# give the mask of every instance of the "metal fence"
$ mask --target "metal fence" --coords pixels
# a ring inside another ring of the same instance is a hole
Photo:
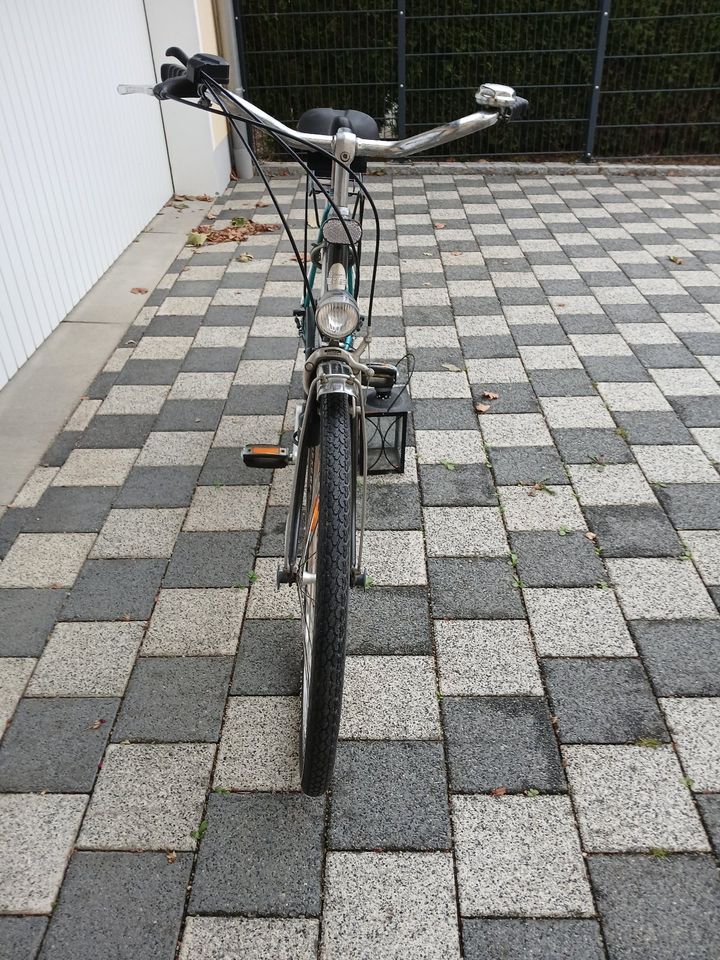
[[[319,10],[317,0],[235,0],[244,83],[251,99],[286,122],[293,124],[304,110],[321,105],[363,110],[377,118],[384,136],[407,136],[472,111],[479,81],[509,83],[531,101],[530,118],[436,149],[435,154],[447,157],[605,158],[718,156],[720,152],[720,5],[717,0],[483,0],[455,0],[451,4],[430,0],[347,0],[347,8]]]

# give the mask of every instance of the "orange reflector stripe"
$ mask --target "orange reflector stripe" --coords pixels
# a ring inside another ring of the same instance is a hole
[[[316,529],[319,517],[319,497],[316,497],[314,502],[311,516],[310,529],[311,533],[314,533],[315,529]]]
[[[248,445],[249,452],[253,454],[268,455],[279,455],[282,448],[277,446]]]

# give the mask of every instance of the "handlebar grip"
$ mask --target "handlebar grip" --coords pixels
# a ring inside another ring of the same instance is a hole
[[[528,100],[518,96],[516,96],[514,105],[512,106],[510,114],[510,121],[522,119],[529,113],[529,104]]]
[[[174,46],[170,46],[166,51],[165,55],[174,57],[180,61],[184,65],[182,66],[187,66],[189,58],[181,48]]]
[[[197,97],[198,95],[195,85],[188,79],[183,69],[182,75],[175,77],[171,77],[154,86],[154,95],[160,100],[164,100],[170,97],[190,98]]]

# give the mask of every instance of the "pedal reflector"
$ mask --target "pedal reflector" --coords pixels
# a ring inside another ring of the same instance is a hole
[[[242,458],[245,465],[252,468],[271,469],[278,469],[287,466],[291,461],[291,455],[287,448],[280,446],[249,444],[244,446],[242,453]]]

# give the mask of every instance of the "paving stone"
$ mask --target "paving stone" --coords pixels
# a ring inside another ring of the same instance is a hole
[[[185,509],[161,509],[121,509],[111,510],[91,552],[92,558],[166,558],[170,556],[177,536],[182,526],[185,515]]]
[[[464,400],[452,399],[414,399],[413,404],[413,418],[416,429],[429,431],[440,430],[475,430],[477,426],[477,420],[471,405]],[[427,328],[416,327],[407,329],[423,330]]]
[[[609,559],[607,563],[611,579],[615,586],[626,617],[630,620],[656,619],[663,620],[717,618],[718,612],[699,577],[690,563],[674,559],[649,558],[645,559]]]
[[[529,374],[532,385],[538,397],[568,397],[593,396],[595,392],[590,379],[584,370],[534,370]]]
[[[427,577],[423,538],[421,531],[377,531],[371,530],[366,532],[364,539],[363,556],[364,563],[374,583],[383,586],[411,586],[427,583]]]
[[[213,742],[219,739],[226,693],[233,663],[229,657],[210,656],[202,657],[145,657],[139,659],[132,673],[113,733],[113,741],[186,742]]]
[[[190,913],[237,913],[253,915],[292,917],[318,916],[321,908],[321,885],[324,800],[300,795],[266,794],[211,795],[208,802],[207,831],[200,846],[190,903]]]
[[[154,423],[155,430],[163,432],[170,431],[213,431],[217,429],[225,405],[223,400],[203,399],[186,400],[176,399],[171,399],[166,401]]]
[[[486,458],[481,435],[479,430],[416,430],[416,439],[418,459],[419,464],[443,464],[444,468],[448,463],[453,465],[464,464],[478,464],[485,463]]]
[[[359,850],[375,850],[379,848],[427,850],[450,848],[450,831],[444,758],[441,744],[414,742],[341,742],[338,746],[335,771],[328,844],[332,848]]]
[[[387,588],[374,586],[367,591],[351,591],[348,614],[347,649],[348,654],[428,654],[432,652],[430,633],[427,592],[424,588]]]
[[[21,698],[35,666],[36,662],[33,658],[15,658],[5,657],[0,660],[0,738],[11,718],[17,705]]]
[[[514,792],[533,788],[545,791],[565,790],[566,786],[547,705],[541,697],[494,696],[490,697],[445,697],[442,703],[444,727],[448,751],[451,790],[468,793],[487,792],[502,787]],[[502,737],[498,738],[493,732],[502,730]]]
[[[180,359],[168,359],[148,360],[131,358],[127,360],[122,369],[118,374],[114,384],[119,386],[136,385],[171,385],[180,370],[182,362]],[[181,340],[184,338],[170,337],[166,339]],[[128,416],[126,413],[118,416]]]
[[[163,559],[108,559],[104,560],[87,560],[62,610],[61,619],[86,621],[101,620],[149,620],[166,563]]]
[[[705,795],[696,797],[702,818],[714,849],[716,856],[720,850],[720,795]]]
[[[446,853],[358,853],[330,852],[327,857],[325,902],[323,915],[322,954],[329,960],[361,960],[372,955],[395,960],[409,956],[455,959],[461,957],[458,935],[454,877],[451,855]]]
[[[98,416],[115,414],[134,415],[141,414],[158,415],[168,393],[168,385],[150,385],[112,386],[98,412]]]
[[[137,459],[138,466],[154,467],[165,466],[202,466],[205,460],[213,438],[213,433],[209,431],[155,431],[149,435]]]
[[[568,486],[554,486],[545,484],[539,489],[520,487],[500,487],[498,491],[505,521],[509,531],[526,530],[556,530],[560,528],[579,530],[586,529],[585,522],[572,489]]]
[[[376,739],[399,740],[439,739],[441,735],[434,667],[432,657],[412,656],[353,656],[346,659],[340,738],[375,740]]]
[[[25,698],[20,701],[0,747],[0,790],[11,792],[37,792],[45,790],[57,793],[89,792],[92,788],[118,705],[118,700],[107,698],[64,698]]]
[[[709,960],[720,951],[720,891],[711,857],[686,854],[661,858],[646,856],[594,856],[589,858],[589,867],[610,956],[619,960],[643,960],[651,955],[655,960],[673,960],[681,956]]]
[[[510,694],[543,695],[543,689],[530,635],[526,624],[521,621],[439,620],[435,624],[435,638],[441,691],[442,695],[489,695]]]
[[[59,467],[45,467],[41,466],[36,468],[16,495],[12,503],[13,508],[35,507],[51,483],[58,471]],[[97,401],[80,401],[94,404]]]
[[[452,802],[458,876],[460,909],[463,916],[591,916],[594,911],[569,798],[563,797],[508,797],[456,796]]]
[[[100,449],[116,449],[139,448],[144,444],[156,420],[155,414],[141,415],[122,414],[101,416],[97,414],[87,429],[78,440],[77,449],[91,448]]]
[[[613,430],[599,429],[557,429],[552,431],[555,442],[562,458],[566,464],[602,463],[609,464],[621,464],[633,462],[632,453],[626,441]]]
[[[633,743],[643,738],[663,741],[668,739],[667,731],[651,687],[638,658],[613,660],[583,659],[557,659],[545,661],[543,667],[553,712],[558,717],[558,730],[561,743]]]
[[[283,385],[245,385],[232,387],[223,412],[227,415],[282,415],[285,411],[287,400],[287,387]]]
[[[711,585],[720,585],[720,532],[712,531],[683,531],[681,535],[684,542],[692,555],[693,561],[705,583]]]
[[[267,488],[258,486],[248,487],[197,487],[183,529],[191,531],[213,531],[258,530],[261,526],[267,498]]]
[[[552,657],[596,656],[601,657],[635,656],[636,651],[616,599],[612,591],[586,588],[572,589],[524,589],[524,598],[537,649],[539,656]]]
[[[389,491],[386,484],[378,484],[371,479],[368,484],[366,509],[367,509],[365,530],[420,529],[422,525],[418,486],[413,483],[394,483]]]
[[[631,623],[631,629],[656,692],[660,696],[720,696],[720,622],[712,620],[639,621]]]
[[[27,690],[27,696],[122,697],[144,632],[144,623],[102,623],[58,623],[51,634]]]
[[[519,619],[524,615],[518,588],[514,585],[512,569],[505,560],[482,558],[432,558],[428,562],[433,616],[444,619]]]
[[[511,548],[518,558],[517,573],[524,587],[571,587],[594,586],[604,581],[606,574],[602,563],[596,554],[592,543],[580,532],[569,532],[561,536],[556,532],[514,532],[511,537]]]
[[[685,698],[663,699],[661,703],[681,761],[688,776],[693,782],[693,790],[720,791],[720,698]]]
[[[720,475],[698,447],[693,445],[655,445],[636,446],[633,451],[642,470],[651,481],[662,483],[720,483]]]
[[[23,588],[47,588],[73,585],[95,538],[93,534],[77,533],[41,533],[35,534],[20,534],[0,565],[0,587]]]
[[[587,919],[548,919],[544,920],[507,918],[503,919],[472,919],[463,921],[463,935],[464,955],[467,960],[507,960],[510,956],[526,960],[603,960],[605,954],[598,921]]]
[[[65,592],[60,590],[44,589],[0,589],[0,657],[35,657],[40,655],[65,598]]]
[[[41,917],[32,917],[6,916],[0,918],[0,956],[5,960],[34,960],[41,944],[47,924],[47,918]]]
[[[142,648],[142,654],[146,656],[211,656],[234,655],[237,647],[240,625],[247,597],[247,591],[234,589],[162,589],[159,594]]]
[[[663,510],[656,506],[620,506],[609,506],[589,507],[586,511],[587,522],[593,532],[597,534],[599,543],[605,557],[627,557],[680,556],[684,550],[677,534]]]
[[[426,507],[423,511],[427,556],[503,556],[508,550],[505,531],[499,510],[495,507]]]
[[[554,484],[568,483],[568,479],[561,459],[554,446],[535,447],[517,447],[491,448],[490,455],[497,484],[502,486],[516,484],[533,485],[539,482]]]
[[[211,960],[220,956],[226,960],[266,960],[269,956],[275,960],[315,960],[317,953],[319,921],[300,919],[276,919],[228,917],[189,917],[186,923],[178,960]]]
[[[258,558],[255,563],[254,576],[249,595],[247,617],[256,619],[299,620],[301,616],[297,588],[291,585],[283,585],[278,588],[277,581],[277,569],[281,562],[280,558]]]
[[[40,914],[51,913],[85,809],[87,798],[83,796],[57,795],[42,795],[32,793],[21,795],[0,795],[0,851],[2,855],[3,869],[0,879],[0,910],[4,913],[23,913]],[[8,952],[7,957],[16,960],[17,954]]]
[[[695,396],[683,397],[671,396],[670,399],[672,407],[686,426],[691,428],[716,427],[720,426],[720,396]]]
[[[178,537],[164,581],[166,587],[198,588],[247,586],[249,573],[252,568],[257,535],[250,532],[183,532]]]
[[[147,745],[141,744],[109,745],[84,821],[78,842],[79,847],[97,849],[193,850],[196,845],[191,833],[200,823],[215,750],[214,745],[197,743]]]
[[[262,696],[242,696],[229,698],[213,782],[214,788],[233,790],[299,790],[300,786],[298,733],[301,719],[300,700],[296,697]]]
[[[482,434],[485,441],[492,448],[506,447],[541,446],[552,446],[552,440],[544,418],[539,414],[495,414],[491,416],[484,416],[479,419]]]
[[[133,468],[115,501],[115,506],[119,508],[184,507],[189,505],[199,473],[199,467],[166,466],[156,467],[146,467],[140,466]]]
[[[682,530],[720,530],[720,488],[715,484],[691,483],[693,484],[670,484],[665,487],[656,488],[656,494],[674,526]]]
[[[498,502],[490,471],[486,464],[455,464],[453,470],[441,464],[422,464],[419,469],[421,487],[422,503],[427,506],[493,506]],[[495,451],[496,458],[500,451]]]
[[[619,504],[632,505],[655,504],[656,500],[652,490],[638,467],[634,464],[594,464],[568,466],[572,482],[582,506],[605,506]]]
[[[83,434],[79,431],[63,431],[58,435],[50,446],[43,455],[40,462],[42,466],[55,467],[60,467],[64,464],[75,447],[79,439]]]
[[[23,524],[23,531],[29,533],[75,533],[99,531],[103,524],[117,495],[117,488],[113,487],[52,487],[46,491]]]
[[[217,448],[209,451],[198,482],[203,485],[226,484],[235,485],[268,484],[272,481],[273,471],[247,467],[241,460],[238,450],[234,448]],[[285,470],[284,474],[290,483],[291,476],[290,471]]]
[[[683,772],[671,747],[617,746],[564,746],[563,752],[584,848],[592,852],[614,852],[645,851],[657,848],[669,851],[704,851],[708,849],[707,839],[694,806],[690,792],[683,782]]]
[[[184,902],[192,864],[192,855],[179,853],[171,864],[164,853],[78,852],[72,858],[55,913],[49,926],[41,958],[71,957],[78,960],[145,960],[172,956],[180,932]]]
[[[73,450],[70,454],[53,481],[53,486],[117,486],[123,484],[140,451],[132,449],[95,449]]]

